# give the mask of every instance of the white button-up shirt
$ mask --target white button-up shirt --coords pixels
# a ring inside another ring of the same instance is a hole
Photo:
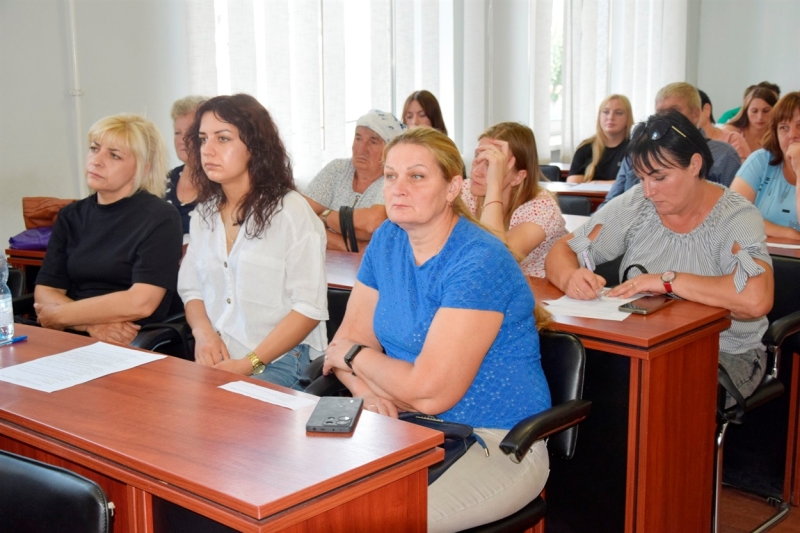
[[[246,238],[245,227],[241,228],[229,256],[226,247],[226,235],[220,214],[216,212],[204,219],[200,212],[204,207],[198,207],[191,220],[189,245],[179,273],[178,291],[184,303],[198,299],[203,301],[209,319],[227,347],[232,358],[242,358],[255,349],[273,329],[292,310],[321,322],[302,342],[312,348],[312,358],[328,348],[325,322],[328,318],[325,261],[326,238],[324,226],[303,197],[292,190],[283,199],[283,208],[273,215],[269,227],[258,237]]]

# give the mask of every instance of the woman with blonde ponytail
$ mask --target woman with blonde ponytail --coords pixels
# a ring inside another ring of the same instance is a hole
[[[568,183],[578,183],[594,181],[614,181],[616,177],[627,146],[631,128],[633,124],[633,116],[630,102],[624,95],[612,94],[601,103],[599,108],[595,135],[587,139],[580,144],[574,156],[567,179]]]

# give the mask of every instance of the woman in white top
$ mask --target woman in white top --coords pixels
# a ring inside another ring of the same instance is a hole
[[[275,125],[266,109],[250,95],[239,95],[213,97],[198,108],[195,121],[187,135],[190,158],[194,160],[194,181],[198,191],[199,206],[191,222],[189,248],[180,268],[178,289],[186,307],[186,316],[196,341],[195,358],[196,362],[290,387],[296,387],[300,375],[309,361],[326,349],[327,289],[324,262],[326,239],[323,226],[302,196],[296,192],[289,160]]]

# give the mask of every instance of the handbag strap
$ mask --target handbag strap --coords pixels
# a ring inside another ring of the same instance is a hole
[[[735,385],[727,370],[719,363],[718,382],[736,402],[737,406],[734,416],[732,417],[726,415],[724,406],[726,402],[722,401],[720,406],[718,406],[718,414],[723,420],[727,420],[735,424],[742,424],[745,418],[747,405],[745,400]]]
[[[348,251],[357,253],[359,251],[358,242],[356,237],[353,217],[354,215],[354,208],[345,205],[340,207],[339,212],[339,219],[342,237],[346,248]]]

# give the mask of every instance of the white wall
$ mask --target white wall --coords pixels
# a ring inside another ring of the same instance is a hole
[[[717,117],[726,110],[740,105],[744,89],[748,86],[765,80],[779,84],[783,93],[800,90],[800,1],[796,0],[702,0],[700,17],[699,62],[696,84],[710,96]]]
[[[77,142],[84,148],[86,131],[97,120],[107,115],[122,112],[139,112],[156,122],[170,147],[171,163],[178,164],[172,151],[172,125],[169,113],[172,102],[188,92],[184,6],[183,0],[154,0],[133,2],[128,0],[75,0],[81,87],[84,92],[80,119],[83,131],[79,140],[76,131],[77,122],[71,89],[70,20],[67,0],[2,0],[0,4],[0,166],[0,246],[7,247],[8,238],[24,229],[21,211],[21,197],[29,196],[79,197],[82,180]]]

